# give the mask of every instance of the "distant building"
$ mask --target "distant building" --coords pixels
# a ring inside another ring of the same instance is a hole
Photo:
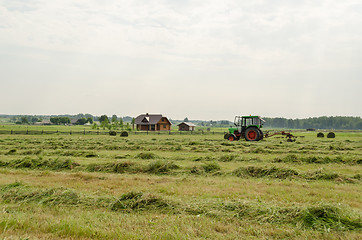
[[[34,125],[52,125],[52,123],[50,121],[44,120],[40,122],[35,122]]]
[[[135,120],[135,125],[136,123],[137,130],[146,131],[170,131],[171,129],[171,122],[166,118],[168,117],[164,117],[160,114],[150,114],[146,113],[146,114],[139,115]]]
[[[196,126],[195,124],[188,122],[183,122],[177,125],[179,127],[179,131],[194,131]]]

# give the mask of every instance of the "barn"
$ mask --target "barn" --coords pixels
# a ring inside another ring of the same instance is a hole
[[[142,114],[135,118],[135,122],[137,129],[137,130],[146,131],[170,131],[171,129],[171,122],[166,118],[168,117],[164,117],[160,114],[151,114],[145,113],[147,114]]]
[[[179,131],[194,131],[196,126],[195,124],[188,122],[183,122],[177,125],[179,127]]]

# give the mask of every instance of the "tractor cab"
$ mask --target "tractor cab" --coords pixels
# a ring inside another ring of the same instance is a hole
[[[265,121],[261,118],[258,116],[236,116],[234,122],[234,127],[229,128],[229,132],[223,137],[231,141],[238,140],[240,140],[241,137],[243,137],[248,141],[258,141],[262,139],[263,139],[263,133],[261,129]]]

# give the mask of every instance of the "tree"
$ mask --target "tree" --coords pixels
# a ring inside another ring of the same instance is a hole
[[[123,120],[124,119],[120,118],[119,125],[122,130],[124,127]]]
[[[189,122],[189,120],[186,116],[183,121],[185,122]]]
[[[114,114],[112,117],[112,122],[116,122],[118,118],[117,115]]]
[[[87,119],[85,118],[81,118],[77,120],[75,124],[78,125],[83,125],[87,123]]]
[[[93,118],[92,117],[88,117],[87,119],[87,123],[88,122],[91,124],[93,124]]]
[[[28,118],[26,116],[22,116],[21,119],[21,123],[24,124],[29,124]]]
[[[135,118],[132,118],[131,125],[132,123],[132,128],[134,131],[135,119]]]
[[[70,122],[70,121],[69,117],[51,117],[50,120],[50,122],[57,125],[64,124],[69,124]]]
[[[105,122],[109,123],[109,120],[107,116],[106,115],[102,115],[99,119],[99,123],[100,121],[101,123],[105,121]]]

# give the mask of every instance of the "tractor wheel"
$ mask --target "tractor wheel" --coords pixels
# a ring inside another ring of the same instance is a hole
[[[229,136],[233,134],[227,133],[223,136],[225,137],[223,138],[228,140]]]
[[[264,138],[264,134],[263,134],[262,130],[259,129],[259,131],[260,135],[259,140],[262,140]]]
[[[245,133],[245,137],[246,141],[256,141],[260,140],[260,133],[258,128],[254,127],[250,127],[246,129]]]
[[[230,134],[228,138],[229,141],[235,141],[236,139],[234,135]]]

